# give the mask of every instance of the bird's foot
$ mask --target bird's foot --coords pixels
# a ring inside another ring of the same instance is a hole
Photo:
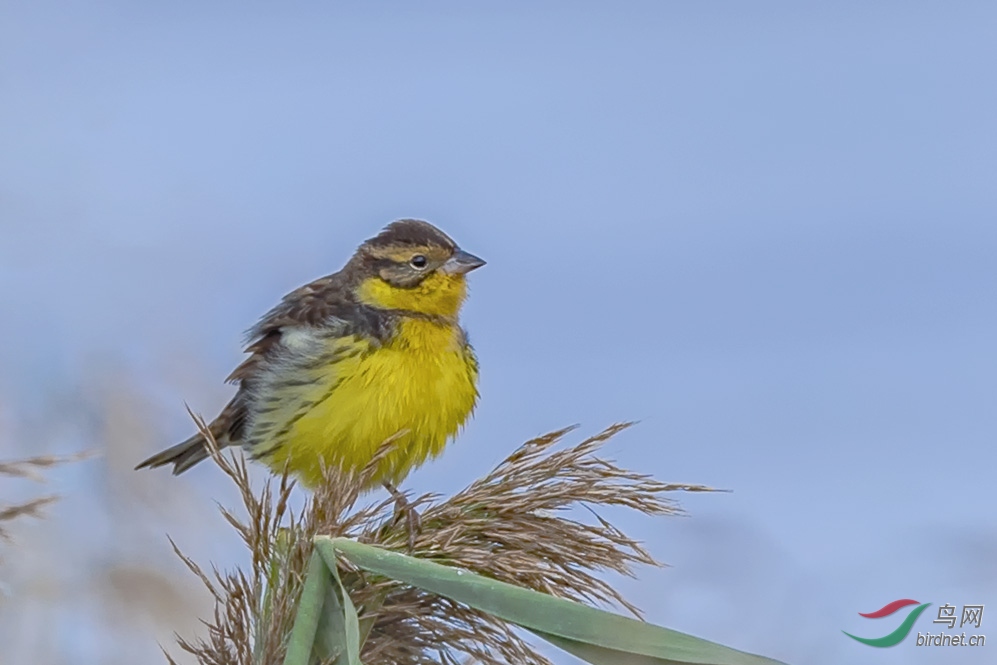
[[[397,525],[404,519],[406,523],[408,542],[408,549],[410,553],[414,551],[417,537],[421,530],[421,521],[420,516],[417,510],[395,486],[389,482],[386,481],[382,484],[392,497],[395,503],[394,511],[393,524]]]

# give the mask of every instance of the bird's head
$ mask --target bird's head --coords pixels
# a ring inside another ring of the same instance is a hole
[[[379,234],[363,243],[354,258],[361,276],[355,293],[360,301],[377,308],[406,310],[434,316],[455,317],[467,295],[466,273],[486,264],[483,260],[459,248],[451,238],[434,226],[422,220],[405,219],[391,223]]]

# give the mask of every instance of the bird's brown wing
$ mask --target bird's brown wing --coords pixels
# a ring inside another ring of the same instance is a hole
[[[288,328],[314,327],[322,329],[331,336],[356,335],[383,341],[391,335],[392,317],[382,310],[375,310],[355,301],[350,287],[353,276],[348,267],[343,271],[315,280],[289,293],[255,325],[247,333],[246,358],[225,380],[238,385],[237,393],[208,427],[219,448],[243,443],[250,415],[250,395],[262,369],[268,366],[284,350],[281,343],[282,331]],[[199,433],[141,462],[136,468],[157,467],[172,464],[175,475],[183,472],[209,456],[204,437]]]
[[[274,331],[278,331],[284,326],[322,326],[331,318],[341,314],[343,309],[354,303],[351,286],[351,277],[348,268],[341,271],[318,279],[302,286],[284,296],[280,302],[262,317],[258,323],[248,330],[246,336],[251,349],[254,343],[265,338]]]

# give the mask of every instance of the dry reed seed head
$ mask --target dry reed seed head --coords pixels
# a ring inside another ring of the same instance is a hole
[[[51,495],[36,498],[22,503],[0,507],[0,538],[8,542],[11,538],[10,532],[2,526],[4,522],[10,522],[21,517],[44,518],[43,509],[60,498],[56,495]]]
[[[45,476],[38,471],[71,462],[77,461],[91,457],[95,455],[95,451],[84,451],[70,455],[44,455],[16,460],[0,461],[0,475],[25,478],[38,482],[45,482]]]
[[[650,515],[681,514],[680,508],[663,494],[675,491],[713,491],[701,485],[667,484],[622,468],[596,454],[604,443],[631,424],[622,422],[565,449],[554,449],[573,428],[566,428],[525,442],[488,474],[447,499],[428,493],[409,502],[422,508],[414,555],[564,598],[623,607],[639,616],[639,611],[598,574],[607,570],[632,576],[634,564],[658,564],[640,544],[597,514],[595,506],[624,506]],[[243,520],[224,508],[223,513],[253,553],[251,573],[206,573],[177,551],[216,599],[216,610],[206,639],[191,642],[180,639],[180,646],[206,665],[275,665],[283,660],[315,535],[343,536],[386,548],[407,549],[407,525],[394,519],[392,498],[360,507],[356,506],[368,470],[353,474],[325,468],[327,481],[316,489],[299,516],[288,510],[288,499],[294,484],[286,475],[265,481],[259,492],[252,489],[245,460],[220,454],[202,419],[197,420],[217,464],[239,488],[247,518]],[[413,665],[473,662],[498,665],[504,663],[549,664],[510,625],[450,600],[362,571],[340,558],[340,576],[364,622],[372,622],[361,656],[366,665]],[[562,511],[582,504],[593,517],[592,524],[563,516]],[[387,454],[400,434],[382,444],[377,457]],[[377,458],[367,467],[376,470]]]
[[[70,455],[43,455],[16,460],[0,461],[0,475],[15,478],[21,478],[44,483],[46,479],[41,470],[51,468],[59,465],[84,459],[95,455],[91,450]],[[44,518],[43,509],[60,498],[56,495],[46,495],[18,503],[4,506],[0,506],[0,538],[8,542],[11,538],[9,531],[5,529],[3,523],[12,521],[22,517]]]

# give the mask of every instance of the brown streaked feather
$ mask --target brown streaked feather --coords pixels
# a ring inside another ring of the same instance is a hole
[[[336,287],[350,277],[341,272],[315,281],[298,289],[287,296],[250,331],[255,339],[244,349],[249,355],[228,377],[226,381],[239,384],[238,392],[220,414],[208,425],[220,448],[243,444],[250,415],[247,411],[247,402],[262,368],[280,354],[282,329],[286,327],[314,326],[328,329],[336,335],[359,335],[383,341],[390,336],[394,318],[392,313],[379,311],[352,301],[349,292]],[[142,462],[135,468],[156,467],[172,464],[174,476],[183,472],[210,456],[203,436],[197,433],[188,439],[165,450]]]
[[[263,359],[275,352],[275,347],[280,341],[281,334],[279,329],[272,329],[263,336],[247,346],[244,352],[251,355],[235,368],[225,380],[226,383],[242,383],[252,378]]]
[[[261,366],[278,352],[282,327],[289,325],[318,325],[330,312],[329,304],[342,299],[341,291],[334,286],[342,279],[341,272],[316,280],[299,288],[285,296],[280,304],[263,317],[249,332],[250,340],[244,351],[249,355],[225,380],[240,385],[236,395],[208,427],[220,448],[241,443],[244,434],[248,416],[246,408],[247,395]],[[199,433],[143,461],[135,469],[173,464],[173,474],[178,475],[210,456],[203,436]]]
[[[259,322],[247,331],[247,342],[261,341],[269,334],[287,325],[320,325],[333,316],[335,310],[352,301],[351,285],[353,278],[351,267],[355,262],[351,261],[343,270],[316,280],[298,288],[284,296],[280,303],[264,315]]]
[[[186,440],[148,458],[135,467],[136,469],[160,467],[169,464],[173,464],[173,474],[178,475],[210,456],[205,439],[201,433],[197,433]],[[246,415],[241,390],[207,427],[220,449],[234,444],[240,438]]]

